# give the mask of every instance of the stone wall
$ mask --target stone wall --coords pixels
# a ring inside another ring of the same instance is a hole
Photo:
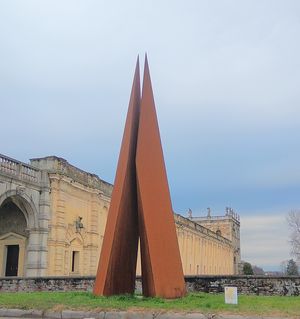
[[[95,276],[82,276],[78,277],[40,277],[36,278],[14,277],[10,277],[0,278],[0,292],[18,292],[48,291],[91,291],[95,280]]]
[[[243,294],[268,295],[277,295],[282,296],[286,295],[290,296],[292,295],[296,296],[300,295],[300,277],[278,277],[256,276],[186,276],[185,279],[187,288],[189,292],[198,292],[221,293],[223,292],[225,286],[236,286],[238,289],[238,293]],[[0,292],[33,291],[91,291],[94,283],[95,277],[91,276],[79,277],[58,277],[28,278],[14,277],[8,278],[0,278]],[[141,292],[141,282],[140,278],[137,278],[136,285],[137,292]]]
[[[292,296],[290,295],[298,296],[300,293],[300,277],[296,277],[292,276],[288,277],[251,276],[197,276],[199,277],[191,276],[186,276],[185,279],[188,291],[196,291],[214,293],[224,292],[224,286],[236,286],[239,294],[271,295],[277,295],[282,296],[287,295]]]

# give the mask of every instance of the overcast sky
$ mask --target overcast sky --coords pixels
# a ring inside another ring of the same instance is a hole
[[[223,215],[225,206],[232,206],[241,216],[242,258],[267,269],[278,268],[282,260],[289,258],[288,233],[284,215],[291,209],[300,207],[300,129],[299,85],[300,81],[300,1],[277,0],[221,1],[104,1],[74,0],[28,1],[0,0],[0,63],[1,153],[25,162],[34,157],[56,155],[83,169],[97,174],[106,181],[113,183],[137,54],[143,55],[147,50],[174,211],[185,215],[189,207],[195,215],[203,215],[209,206],[215,215]]]

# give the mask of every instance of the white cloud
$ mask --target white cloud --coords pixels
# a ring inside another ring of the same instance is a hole
[[[300,102],[298,88],[300,80],[299,1],[199,1],[184,2],[175,0],[171,3],[156,0],[147,3],[136,0],[103,2],[99,1],[18,1],[12,0],[0,4],[0,102],[2,131],[7,133],[1,141],[0,152],[24,161],[29,158],[55,154],[112,182],[128,103],[136,55],[148,52],[162,140],[176,209],[184,209],[198,205],[223,207],[228,205],[250,209],[299,204],[299,176]]]
[[[284,214],[278,215],[275,214],[271,215],[253,216],[241,217],[241,243],[242,259],[256,265],[269,269],[279,270],[281,261],[290,258],[289,252],[291,251],[288,242],[288,238],[289,234],[288,227]]]

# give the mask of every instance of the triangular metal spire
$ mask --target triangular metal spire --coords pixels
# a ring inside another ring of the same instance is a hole
[[[140,236],[143,295],[148,296],[158,296],[168,298],[182,297],[186,292],[181,261],[172,208],[157,119],[148,63],[146,55],[145,61],[142,99],[140,95],[139,63],[137,63],[121,149],[103,243],[94,290],[96,295],[114,295],[134,292],[138,239]]]
[[[94,287],[94,294],[101,295],[132,294],[135,288],[136,267],[138,243],[138,226],[136,176],[135,159],[138,127],[140,108],[140,86],[139,57],[137,61],[127,116],[114,184],[112,195],[103,242],[96,280]]]
[[[148,63],[146,55],[145,62],[140,117],[139,122],[138,138],[136,154],[136,163],[138,190],[139,218],[141,247],[143,294],[147,296],[158,296],[170,298],[182,297],[185,293],[185,286],[181,261],[168,183],[161,142],[153,94]]]

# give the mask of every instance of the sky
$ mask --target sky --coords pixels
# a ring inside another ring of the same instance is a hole
[[[75,166],[98,175],[102,179],[113,183],[124,126],[136,59],[139,53],[142,62],[147,51],[158,117],[174,212],[184,215],[190,207],[194,216],[203,216],[209,206],[213,215],[223,215],[227,206],[231,207],[241,216],[241,246],[243,259],[269,270],[279,268],[282,261],[290,258],[289,233],[285,217],[289,210],[300,207],[300,147],[300,96],[299,92],[300,74],[300,35],[299,1],[255,0],[236,1],[222,0],[154,1],[48,0],[0,0],[0,104],[1,132],[0,153],[28,163],[30,158],[55,155],[66,159]]]

